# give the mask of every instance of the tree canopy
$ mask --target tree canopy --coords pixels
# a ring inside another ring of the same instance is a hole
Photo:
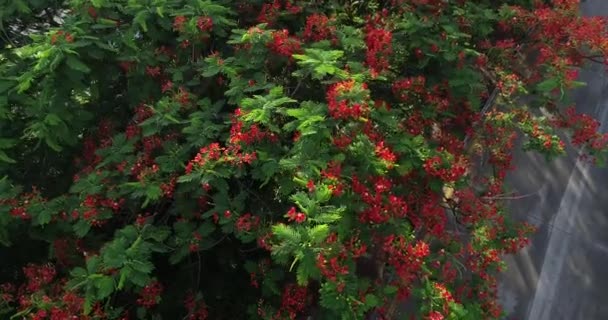
[[[598,132],[599,123],[571,106],[566,92],[578,86],[577,69],[592,61],[603,63],[608,44],[605,18],[579,16],[578,1],[350,0],[232,0],[0,0],[0,256],[0,316],[16,319],[394,319],[500,319],[502,312],[497,299],[497,274],[505,267],[501,257],[525,246],[534,227],[512,219],[504,204],[509,189],[504,180],[512,165],[512,152],[519,137],[525,149],[552,158],[563,154],[567,144],[583,149],[588,160],[603,163],[608,137]]]

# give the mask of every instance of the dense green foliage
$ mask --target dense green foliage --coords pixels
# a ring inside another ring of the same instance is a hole
[[[532,227],[512,220],[503,208],[504,178],[511,166],[511,153],[516,137],[523,136],[526,148],[554,157],[563,153],[565,144],[555,133],[558,128],[570,133],[572,145],[585,148],[594,160],[603,160],[607,140],[594,120],[564,107],[566,90],[576,86],[576,68],[588,61],[600,59],[608,49],[604,19],[579,17],[576,1],[339,0],[313,1],[143,0],[0,1],[0,257],[0,316],[34,319],[328,319],[498,319],[502,313],[496,301],[496,275],[503,266],[501,256],[525,246]],[[525,105],[519,98],[531,94]]]

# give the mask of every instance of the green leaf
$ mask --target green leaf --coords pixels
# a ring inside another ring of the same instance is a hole
[[[390,286],[385,286],[383,290],[383,293],[386,295],[392,296],[393,295],[396,293],[397,293],[398,289],[396,286],[392,286],[388,285]]]
[[[202,76],[207,78],[212,77],[218,74],[221,70],[221,68],[217,65],[215,64],[211,64],[206,66],[202,73]]]
[[[162,18],[164,18],[163,7],[160,6],[156,8],[156,11],[158,15]]]
[[[147,273],[139,272],[141,271],[131,269],[128,280],[132,283],[138,286],[143,287],[149,283],[150,282],[150,278]]]
[[[329,234],[329,230],[330,232],[329,226],[325,224],[315,226],[308,231],[309,238],[310,238],[312,243],[317,244],[321,243],[326,239]]]
[[[301,238],[300,234],[290,226],[283,224],[278,224],[273,226],[272,227],[272,231],[275,236],[281,240],[284,240],[291,243],[296,243],[300,242]]]
[[[49,125],[54,126],[62,123],[63,121],[57,115],[53,113],[48,113],[50,114],[47,114],[44,120],[44,122],[48,123]]]
[[[100,8],[106,5],[106,0],[91,0],[91,3],[94,7],[99,8]]]
[[[5,138],[0,138],[0,149],[6,149],[10,148],[14,146],[18,143],[18,141],[17,139]]]
[[[587,86],[587,83],[582,81],[573,81],[570,83],[573,88],[577,88]]]
[[[52,149],[57,152],[63,151],[62,150],[63,148],[61,147],[53,136],[48,135],[44,137],[44,139],[45,143]]]
[[[316,266],[316,261],[312,252],[305,252],[299,262],[298,266],[296,270],[296,276],[297,282],[300,286],[304,286],[308,284],[309,279],[313,278],[317,278],[319,274],[319,270]]]
[[[81,219],[76,223],[74,224],[73,229],[75,233],[78,237],[83,238],[89,231],[91,227],[91,225],[86,221],[82,219]]]
[[[79,278],[86,277],[87,275],[87,270],[81,267],[76,267],[70,271],[70,275],[75,278]]]
[[[549,92],[559,87],[560,83],[558,78],[550,78],[538,83],[536,87],[538,91],[543,92]]]
[[[51,221],[52,217],[52,211],[47,209],[42,209],[36,216],[36,224],[42,226],[47,224]]]
[[[68,55],[66,59],[66,63],[68,67],[76,71],[79,71],[83,73],[87,73],[91,72],[91,69],[81,61],[74,56],[72,55]]]
[[[21,0],[12,0],[12,3],[15,8],[21,13],[26,14],[31,12],[31,10],[27,3],[25,1]]]
[[[164,226],[160,227],[156,227],[152,229],[148,229],[151,231],[146,232],[146,239],[152,239],[158,242],[161,242],[167,239],[171,232],[170,231],[168,227]]]
[[[452,302],[449,306],[453,317],[457,319],[459,319],[466,316],[468,313],[466,309],[461,304]]]
[[[315,222],[324,223],[332,223],[337,221],[341,219],[342,217],[342,215],[335,213],[323,213],[325,214],[321,214],[313,218],[313,219]]]
[[[332,194],[332,190],[326,185],[322,185],[318,187],[317,187],[315,191],[315,196],[316,200],[320,203],[326,202],[331,199]]]
[[[83,307],[83,311],[84,315],[88,315],[92,310],[94,296],[92,293],[92,288],[90,287],[86,289],[85,295],[85,299]]]
[[[376,307],[380,305],[380,301],[375,295],[371,294],[367,294],[365,297],[365,306],[369,309]]]
[[[147,32],[148,30],[146,21],[148,17],[148,12],[147,10],[145,11],[141,11],[135,16],[133,21],[138,24],[144,32]]]
[[[128,267],[124,267],[126,268],[122,268],[119,274],[120,275],[119,280],[117,287],[118,290],[122,290],[127,280],[131,273],[131,269]]]
[[[9,81],[4,80],[0,81],[0,94],[2,94],[4,93],[13,87],[14,87],[15,83],[13,81]]]
[[[114,279],[108,276],[104,275],[94,281],[95,286],[97,289],[97,294],[96,299],[101,300],[109,296],[114,290],[115,286]]]
[[[18,162],[8,156],[3,150],[0,150],[0,161],[2,161],[8,163],[15,163]]]

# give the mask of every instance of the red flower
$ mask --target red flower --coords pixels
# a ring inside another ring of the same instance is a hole
[[[313,180],[309,180],[307,183],[307,187],[309,191],[309,192],[313,192],[315,189],[315,184]]]
[[[146,66],[146,75],[147,73],[150,77],[155,78],[159,76],[160,74],[160,67],[154,67]]]
[[[366,28],[366,32],[365,41],[367,45],[366,60],[367,65],[371,68],[373,72],[378,73],[382,72],[388,69],[389,65],[389,58],[392,54],[392,33],[388,30],[374,26],[370,24]]]
[[[328,103],[328,109],[330,116],[336,119],[346,119],[353,118],[355,119],[361,117],[369,112],[368,104],[364,101],[351,101],[343,96],[350,93],[357,93],[366,90],[367,88],[366,84],[357,84],[353,79],[332,84],[328,89],[326,95],[326,99]]]
[[[443,320],[444,318],[444,316],[440,313],[437,311],[433,311],[429,313],[429,314],[426,318],[426,320]]]
[[[289,220],[290,221],[294,221],[297,223],[301,223],[305,221],[306,220],[306,216],[305,214],[301,212],[297,212],[296,208],[294,207],[293,207],[288,211],[287,216]]]
[[[305,287],[296,286],[295,284],[289,284],[285,286],[285,288],[282,297],[281,310],[287,312],[290,318],[290,319],[294,319],[297,313],[303,311],[306,305],[307,288]]]
[[[301,46],[300,42],[296,37],[290,36],[288,30],[284,29],[285,30],[277,31],[273,32],[273,40],[268,45],[271,50],[276,53],[283,56],[290,57],[295,53],[301,52]]]
[[[430,253],[429,245],[426,242],[422,241],[418,241],[411,249],[411,253],[417,258],[421,259],[429,255]]]
[[[258,216],[253,216],[249,213],[248,213],[239,217],[236,222],[235,226],[238,232],[247,232],[258,226],[260,220]]]
[[[202,16],[197,19],[197,28],[202,32],[210,32],[213,26],[213,21],[211,17],[207,16]]]
[[[174,30],[183,31],[183,27],[186,21],[186,17],[180,15],[175,17],[173,25]]]
[[[95,21],[97,18],[97,14],[98,16],[97,12],[93,6],[89,6],[87,10],[88,13],[90,17],[94,19]]]
[[[257,19],[259,23],[265,23],[272,24],[278,15],[281,8],[281,5],[279,0],[274,0],[272,4],[264,3]]]
[[[140,293],[140,297],[137,299],[137,303],[141,306],[145,308],[150,308],[158,304],[160,300],[160,296],[163,290],[162,286],[159,282],[155,281],[144,287]]]
[[[163,83],[161,88],[161,92],[164,93],[171,90],[173,86],[173,83],[170,81],[168,80]]]
[[[391,165],[395,163],[397,159],[396,155],[386,146],[385,147],[384,141],[380,141],[376,146],[375,151],[376,155],[381,159],[387,162]]]
[[[56,269],[51,265],[41,265],[29,264],[23,268],[23,272],[26,277],[27,281],[26,290],[31,293],[38,291],[44,286],[50,284],[54,279],[56,275]]]
[[[314,41],[318,41],[334,37],[335,27],[329,25],[329,19],[327,16],[320,14],[314,14],[307,17],[306,22],[305,29],[303,33],[304,40],[305,39]]]

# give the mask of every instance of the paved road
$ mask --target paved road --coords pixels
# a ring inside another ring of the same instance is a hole
[[[539,155],[520,153],[515,156],[517,169],[509,178],[508,182],[512,189],[520,194],[534,194],[529,197],[511,202],[510,207],[519,219],[526,219],[540,228],[532,240],[532,244],[516,256],[506,257],[509,269],[502,277],[500,291],[502,303],[508,313],[507,320],[608,320],[608,168],[597,168],[577,160],[578,151],[570,147],[568,157],[549,164]],[[581,72],[582,81],[588,82],[588,86],[577,90],[573,94],[579,111],[592,115],[601,121],[603,131],[608,131],[608,77],[604,66],[595,65]],[[582,14],[608,16],[608,0],[586,0],[581,5]]]

